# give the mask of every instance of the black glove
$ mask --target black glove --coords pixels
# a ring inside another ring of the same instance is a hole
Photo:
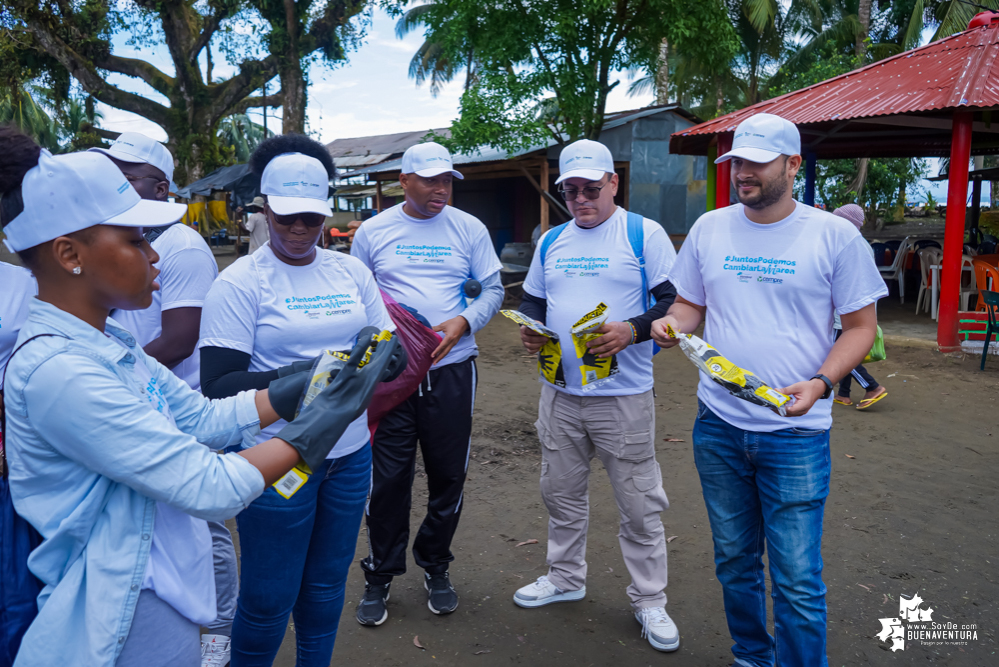
[[[293,421],[300,402],[307,389],[312,377],[311,364],[309,369],[273,380],[268,386],[268,398],[273,409],[281,418],[287,421]]]
[[[282,378],[302,372],[311,370],[316,362],[322,355],[320,355],[314,358],[295,362],[289,365],[281,367],[277,369],[278,377]]]
[[[386,370],[393,358],[398,358],[398,350],[401,346],[397,337],[379,342],[368,363],[360,370],[358,366],[373,338],[369,335],[361,338],[352,350],[348,361],[334,380],[291,422],[280,431],[276,437],[292,445],[312,470],[317,470],[350,424],[364,413],[378,384],[386,375]]]
[[[393,353],[393,357],[386,369],[386,373],[381,380],[383,382],[390,382],[396,379],[406,368],[408,361],[408,354],[403,346],[399,344],[395,353]],[[358,341],[369,335],[376,336],[381,333],[376,327],[370,326],[366,326],[358,333]],[[393,340],[397,337],[393,335]]]

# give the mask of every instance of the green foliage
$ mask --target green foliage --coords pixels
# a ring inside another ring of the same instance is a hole
[[[265,137],[265,131],[262,125],[255,124],[246,114],[238,114],[224,118],[219,124],[218,131],[218,137],[223,146],[231,150],[233,158],[236,163],[246,163],[253,151]],[[273,136],[273,132],[267,129],[266,137]]]
[[[433,58],[426,59],[429,68],[438,62],[469,64],[474,56],[474,77],[461,99],[461,117],[453,124],[449,148],[469,153],[485,145],[507,149],[523,148],[550,137],[560,142],[600,136],[608,93],[619,84],[613,73],[654,63],[663,38],[719,67],[728,61],[736,41],[719,2],[711,0],[568,0],[499,0],[486,4],[470,0],[439,0],[425,6],[418,15],[406,14],[407,26],[422,24],[426,43],[434,45]],[[400,0],[394,6],[399,14],[406,4]],[[446,80],[447,70],[438,77]]]

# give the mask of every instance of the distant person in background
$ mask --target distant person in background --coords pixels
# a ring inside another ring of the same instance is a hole
[[[858,410],[865,410],[888,395],[885,387],[880,385],[867,371],[863,365],[859,365],[840,380],[839,389],[833,403],[846,406],[854,405],[850,397],[853,378],[866,391],[864,397],[857,406]],[[864,226],[865,215],[863,208],[856,204],[847,204],[834,210],[833,214],[848,220],[859,230]],[[842,334],[842,326],[839,314],[834,314],[834,327],[836,339]],[[873,258],[875,252],[869,243],[867,246]]]
[[[145,352],[171,370],[194,390],[200,390],[200,363],[195,351],[199,336],[202,306],[209,290],[218,273],[217,262],[203,237],[194,229],[183,224],[146,228],[142,234],[159,256],[159,290],[153,292],[152,305],[144,310],[115,310],[111,315],[122,327],[133,335]],[[237,562],[231,535],[223,521],[208,521],[211,532],[218,618],[205,626],[209,632],[202,636],[203,667],[227,664],[229,653],[229,642],[238,593]],[[103,153],[113,161],[142,199],[166,202],[171,186],[175,160],[168,149],[160,143],[140,133],[125,132],[107,149],[95,148],[90,151]]]
[[[247,210],[251,213],[243,227],[250,233],[250,240],[248,254],[252,254],[262,246],[268,243],[269,239],[269,228],[266,217],[263,212],[264,205],[264,201],[262,197],[258,196],[247,206]]]

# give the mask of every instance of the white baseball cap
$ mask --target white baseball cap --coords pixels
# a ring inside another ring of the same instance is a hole
[[[609,149],[604,145],[595,141],[583,139],[575,142],[564,148],[559,158],[559,167],[560,175],[556,181],[556,185],[569,178],[582,178],[588,181],[598,181],[607,173],[614,174],[614,161]]]
[[[328,203],[330,175],[323,164],[316,158],[300,153],[295,152],[278,155],[269,161],[262,174],[260,190],[267,198],[270,209],[279,215],[288,215],[298,213],[320,213],[328,217],[334,215]]]
[[[133,163],[147,163],[157,168],[165,175],[166,179],[171,185],[171,192],[177,188],[173,185],[174,163],[173,157],[170,152],[163,144],[137,132],[122,132],[109,148],[91,148],[90,151],[102,153],[117,160]]]
[[[26,172],[21,188],[24,210],[3,228],[5,243],[12,252],[18,252],[65,235],[98,225],[133,227],[156,227],[175,223],[187,210],[187,205],[142,199],[113,162],[103,155],[93,152],[80,152],[54,156],[44,148],[40,153],[38,165]]]
[[[731,150],[715,160],[716,164],[736,157],[756,163],[768,163],[783,155],[798,155],[801,151],[800,135],[795,125],[788,120],[772,114],[760,113],[745,120],[736,127]]]
[[[455,178],[463,179],[462,174],[453,168],[452,158],[446,147],[434,142],[428,142],[410,146],[403,155],[401,172],[406,174],[414,173],[422,177],[430,178],[449,171]]]

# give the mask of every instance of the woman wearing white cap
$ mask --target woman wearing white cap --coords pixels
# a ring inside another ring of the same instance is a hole
[[[331,211],[328,204],[329,180],[334,170],[328,151],[321,144],[301,135],[284,135],[262,142],[250,159],[251,168],[260,175],[270,233],[269,242],[223,271],[206,299],[201,330],[202,391],[211,398],[266,385],[279,376],[281,367],[298,363],[307,368],[324,349],[349,349],[363,328],[394,329],[370,271],[356,258],[315,247]],[[271,665],[285,635],[289,616],[293,612],[299,667],[330,664],[348,576],[371,479],[371,453],[366,415],[361,415],[339,439],[326,461],[314,467],[310,480],[288,499],[270,488],[237,518],[241,550],[241,585],[231,644],[233,662],[240,665]],[[267,439],[280,423],[263,431],[257,440]]]
[[[107,316],[111,309],[148,308],[156,286],[156,255],[142,235],[142,227],[169,224],[182,216],[184,206],[141,199],[110,159],[95,152],[53,156],[16,130],[0,127],[0,218],[7,244],[34,273],[39,289],[5,371],[6,445],[10,487],[16,511],[36,528],[44,541],[30,555],[29,568],[43,582],[38,614],[25,635],[15,662],[16,667],[80,664],[152,667],[199,664],[199,624],[215,619],[210,536],[205,521],[233,516],[301,460],[318,466],[330,449],[328,434],[340,432],[364,409],[376,384],[397,363],[392,345],[379,346],[370,364],[356,369],[368,341],[354,351],[354,360],[314,402],[276,437],[247,452],[218,456],[208,448],[223,448],[295,411],[307,374],[289,376],[262,392],[247,392],[223,401],[208,401],[152,358]]]

